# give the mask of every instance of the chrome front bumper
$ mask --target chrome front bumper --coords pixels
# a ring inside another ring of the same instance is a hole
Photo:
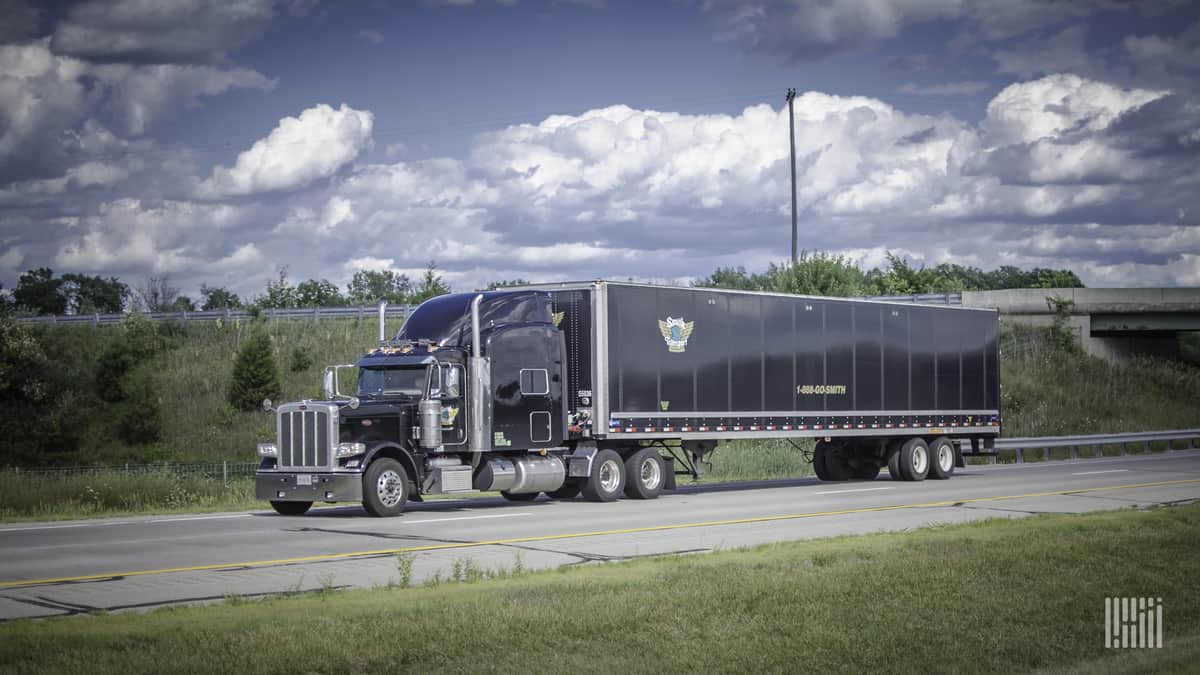
[[[362,502],[362,473],[262,471],[256,472],[256,497],[261,500],[276,501],[324,501],[328,502],[349,501]]]

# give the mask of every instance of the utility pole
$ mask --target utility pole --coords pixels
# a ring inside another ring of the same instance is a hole
[[[795,147],[794,116],[793,103],[796,93],[794,88],[789,88],[786,95],[789,111],[789,130],[791,166],[791,256],[792,266],[795,267],[798,263],[797,205],[796,200],[796,168]]]

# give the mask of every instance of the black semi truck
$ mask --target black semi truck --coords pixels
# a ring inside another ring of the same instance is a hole
[[[544,493],[555,499],[614,500],[622,496],[649,500],[674,487],[676,474],[698,476],[719,442],[733,439],[817,438],[811,456],[817,476],[824,481],[873,480],[885,465],[894,480],[948,479],[966,455],[988,453],[1000,431],[997,311],[983,309],[596,281],[439,296],[416,307],[393,339],[382,340],[356,363],[325,369],[325,400],[286,403],[275,408],[276,441],[260,444],[256,493],[284,515],[302,515],[315,502],[360,501],[372,516],[392,516],[425,494],[497,491],[512,501],[529,501]],[[358,372],[354,392],[341,393],[338,373],[352,367]]]

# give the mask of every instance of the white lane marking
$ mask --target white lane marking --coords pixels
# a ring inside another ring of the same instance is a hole
[[[891,487],[875,487],[871,488],[849,489],[842,490],[822,491],[812,493],[818,495],[833,494],[838,494],[855,493],[873,491],[888,490],[895,489]]]
[[[1127,469],[1114,469],[1110,470],[1106,470],[1083,472],[1072,473],[1071,475],[1079,476],[1086,475],[1107,474],[1111,473],[1126,472],[1130,471]]]
[[[445,522],[469,520],[503,518],[528,516],[533,514],[526,512],[518,512],[520,513],[483,515],[473,516],[468,516],[449,518],[430,519],[410,521],[403,521],[401,524],[409,525],[431,523],[441,523]]]
[[[152,523],[175,522],[223,519],[243,518],[249,517],[253,514],[231,514],[225,515],[203,516],[172,518],[150,520],[145,522]]]
[[[0,528],[0,532],[17,532],[22,531],[45,530],[61,529],[85,527],[91,526],[93,524],[75,524],[63,525],[41,526],[18,527]]]

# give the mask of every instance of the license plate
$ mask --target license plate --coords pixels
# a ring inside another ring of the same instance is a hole
[[[310,475],[296,475],[296,482],[297,486],[311,486],[313,477]]]

